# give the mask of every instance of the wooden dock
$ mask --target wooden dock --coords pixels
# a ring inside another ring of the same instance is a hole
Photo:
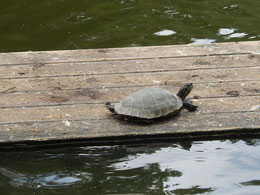
[[[79,143],[90,144],[104,144],[170,138],[189,138],[198,136],[239,135],[257,135],[260,131],[260,41],[251,42],[223,43],[205,45],[185,45],[101,49],[30,52],[0,53],[0,150],[47,145],[75,144]],[[135,124],[116,119],[104,106],[105,101],[116,102],[135,91],[148,86],[160,86],[176,93],[185,82],[192,82],[195,86],[190,96],[193,102],[199,106],[196,112],[181,111],[180,116],[147,125]]]

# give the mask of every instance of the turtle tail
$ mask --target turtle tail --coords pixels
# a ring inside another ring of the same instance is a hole
[[[113,113],[115,113],[115,109],[113,104],[110,103],[112,102],[106,102],[105,105],[106,108]]]

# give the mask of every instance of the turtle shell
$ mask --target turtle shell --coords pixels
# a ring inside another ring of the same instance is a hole
[[[146,119],[150,119],[162,117],[166,116],[170,114],[179,113],[178,111],[180,110],[183,105],[183,102],[181,98],[167,90],[160,88],[151,87],[149,88],[145,88],[134,93],[130,95],[125,98],[120,102],[116,104],[115,105],[115,112],[120,115],[125,115],[125,116],[141,118]]]

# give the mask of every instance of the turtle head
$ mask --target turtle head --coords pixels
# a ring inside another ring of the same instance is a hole
[[[105,105],[106,108],[113,113],[115,113],[115,110],[114,105],[109,102],[106,102]]]
[[[179,96],[183,101],[186,97],[191,91],[193,87],[193,84],[191,83],[187,83],[189,84],[186,84],[182,87],[181,88],[177,94],[177,96]]]

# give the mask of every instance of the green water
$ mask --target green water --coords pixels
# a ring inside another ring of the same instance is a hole
[[[103,48],[137,46],[196,43],[207,43],[216,42],[235,41],[256,40],[260,40],[260,16],[259,12],[260,8],[260,4],[259,0],[220,0],[216,1],[212,0],[33,0],[0,0],[0,35],[1,39],[0,52],[22,51],[74,49],[91,48]]]
[[[88,147],[54,150],[18,153],[0,153],[0,195],[57,194],[63,195],[90,194],[216,194],[259,194],[260,188],[260,139],[252,140],[240,140],[210,141],[187,143],[178,143],[96,147]],[[0,36],[1,40],[0,52],[95,48],[103,48],[137,46],[177,44],[195,44],[234,41],[260,40],[260,0],[254,0],[125,0],[0,0]]]
[[[63,195],[102,194],[153,194],[157,195],[164,194],[219,194],[223,195],[240,194],[259,194],[260,188],[260,139],[251,140],[197,141],[193,142],[145,144],[134,145],[85,147],[44,151],[19,153],[1,154],[0,167],[0,194],[6,195],[53,194]]]

